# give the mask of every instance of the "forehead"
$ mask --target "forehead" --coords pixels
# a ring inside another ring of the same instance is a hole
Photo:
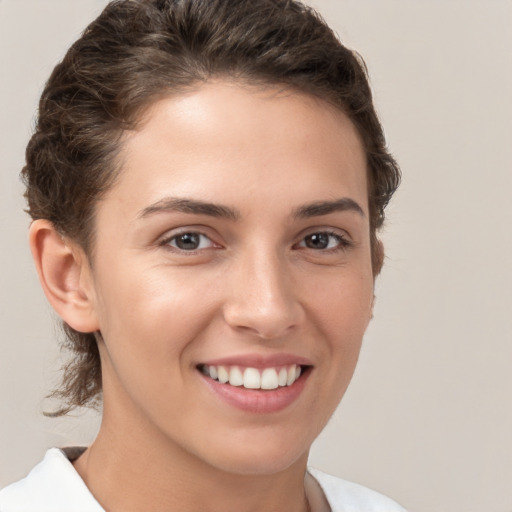
[[[239,202],[249,190],[252,197],[263,201],[275,199],[278,192],[281,196],[293,190],[294,200],[309,202],[316,193],[319,200],[342,195],[356,196],[367,209],[366,159],[360,138],[353,124],[343,112],[316,97],[288,89],[273,87],[256,87],[229,81],[217,81],[204,84],[184,94],[161,99],[153,103],[145,112],[137,128],[125,134],[120,154],[121,172],[120,179],[109,195],[124,195],[126,200],[150,203],[157,201],[164,191],[173,196],[199,197],[199,199],[217,202],[219,197],[229,202]]]

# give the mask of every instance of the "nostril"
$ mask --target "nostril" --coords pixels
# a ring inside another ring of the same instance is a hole
[[[300,315],[294,312],[285,314],[277,315],[273,313],[262,311],[237,311],[228,309],[225,313],[225,319],[231,328],[241,333],[245,333],[256,337],[262,340],[273,340],[281,338],[290,334],[298,324],[300,320]]]

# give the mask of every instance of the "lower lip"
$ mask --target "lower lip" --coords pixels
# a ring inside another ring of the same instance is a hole
[[[237,387],[221,383],[202,374],[200,375],[211,390],[224,401],[238,409],[248,412],[261,414],[278,412],[285,409],[298,399],[304,388],[307,380],[310,374],[310,368],[301,375],[301,377],[290,386],[280,387],[273,390],[255,390],[247,389],[242,386]]]

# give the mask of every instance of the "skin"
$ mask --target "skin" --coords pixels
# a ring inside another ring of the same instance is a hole
[[[372,311],[374,278],[371,263],[365,155],[355,128],[342,112],[307,94],[217,80],[204,84],[187,94],[159,100],[148,109],[138,129],[125,135],[121,152],[121,175],[96,208],[96,233],[92,262],[73,243],[58,236],[46,220],[33,222],[30,243],[45,292],[56,311],[71,327],[88,332],[101,331],[100,349],[104,392],[104,414],[98,438],[74,466],[106,510],[294,511],[305,510],[304,478],[309,448],[331,416],[349,384]],[[308,359],[312,366],[301,395],[289,406],[274,413],[256,414],[237,409],[211,392],[196,366],[203,362],[235,355],[272,355],[283,353]],[[171,197],[229,207],[233,218],[161,207]],[[178,248],[176,235],[184,232],[201,233],[201,246],[191,252]],[[327,212],[304,210],[309,204],[349,199],[350,207]],[[313,234],[327,233],[328,249],[307,247]],[[314,493],[314,483],[306,482],[309,494]]]

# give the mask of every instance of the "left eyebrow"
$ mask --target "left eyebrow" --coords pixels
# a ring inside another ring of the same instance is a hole
[[[336,212],[345,211],[353,211],[365,218],[365,214],[362,208],[357,202],[350,198],[345,197],[331,201],[319,201],[304,205],[298,208],[293,212],[293,216],[296,218],[302,219],[325,215]]]

